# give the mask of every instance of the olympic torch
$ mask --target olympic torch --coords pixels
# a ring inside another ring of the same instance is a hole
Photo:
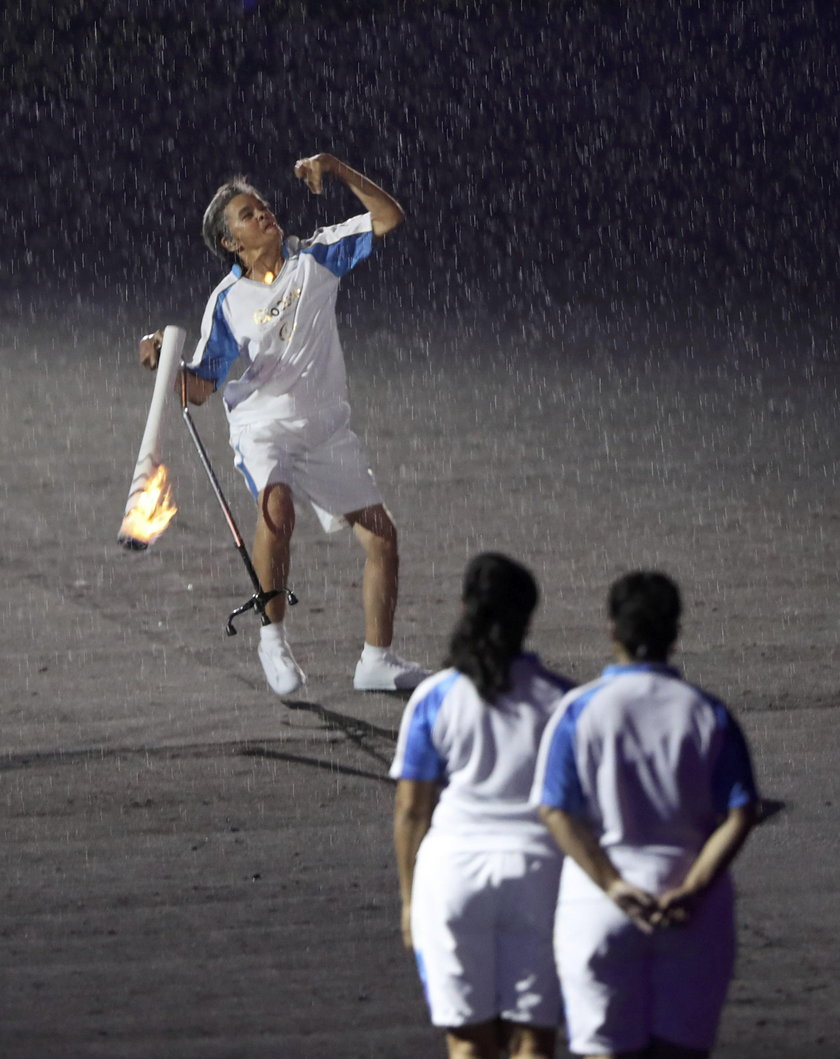
[[[186,334],[184,329],[169,325],[164,330],[152,399],[131,483],[123,520],[118,535],[118,542],[129,550],[146,550],[169,525],[177,510],[171,499],[171,492],[165,467],[160,458],[163,414],[167,397],[172,390]]]

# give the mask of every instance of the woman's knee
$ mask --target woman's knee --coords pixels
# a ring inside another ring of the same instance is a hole
[[[259,506],[260,518],[272,534],[276,536],[286,536],[290,534],[295,522],[295,514],[293,496],[291,488],[284,483],[270,483],[261,493],[259,497]]]
[[[378,506],[349,516],[357,537],[368,555],[383,559],[396,557],[398,553],[398,539],[396,527],[384,507]]]

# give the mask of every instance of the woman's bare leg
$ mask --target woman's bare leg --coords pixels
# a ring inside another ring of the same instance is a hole
[[[394,616],[397,601],[399,564],[397,546],[397,532],[383,505],[376,505],[345,515],[365,553],[365,561],[362,592],[365,621],[365,641],[372,646],[388,647],[392,644]]]
[[[448,1059],[499,1059],[501,1043],[498,1019],[486,1022],[467,1026],[449,1029],[446,1036],[448,1051]]]
[[[253,564],[264,591],[284,588],[288,583],[290,556],[290,542],[295,523],[295,513],[292,492],[289,486],[282,483],[271,483],[258,496],[258,517],[253,548]],[[283,622],[286,602],[286,595],[282,592],[266,606],[266,614],[272,622]]]
[[[501,1025],[503,1039],[506,1044],[508,1056],[512,1059],[554,1059],[556,1052],[556,1040],[557,1032],[556,1027],[543,1027],[529,1026],[503,1021]]]

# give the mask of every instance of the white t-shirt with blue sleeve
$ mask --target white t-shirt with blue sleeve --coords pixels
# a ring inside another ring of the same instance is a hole
[[[435,835],[452,837],[460,849],[521,851],[553,856],[558,853],[529,799],[537,751],[544,728],[572,682],[547,670],[533,653],[518,655],[511,670],[512,688],[491,705],[482,700],[471,680],[452,668],[429,677],[414,691],[403,715],[395,757],[390,772],[393,779],[440,782],[442,789],[430,826]]]
[[[221,387],[239,357],[248,359],[244,373],[224,387],[224,405],[232,426],[305,417],[318,409],[347,400],[346,374],[335,314],[335,305],[340,279],[371,253],[373,246],[372,217],[368,212],[332,226],[320,228],[306,241],[290,236],[283,244],[284,265],[271,284],[244,278],[236,265],[209,297],[203,316],[200,341],[188,366],[195,373]]]

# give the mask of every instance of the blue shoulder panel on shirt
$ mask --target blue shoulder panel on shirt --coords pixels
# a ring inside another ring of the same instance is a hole
[[[602,685],[599,684],[586,690],[569,704],[553,732],[545,766],[543,788],[539,798],[541,804],[573,814],[582,814],[585,809],[585,801],[577,768],[576,755],[576,730],[580,715]]]
[[[454,683],[460,678],[461,674],[456,672],[448,675],[430,689],[414,706],[409,725],[402,766],[399,778],[416,781],[435,781],[445,779],[446,763],[435,746],[432,737],[432,729],[444,700]]]
[[[725,814],[730,810],[758,801],[758,797],[748,745],[739,724],[722,702],[702,692],[714,711],[717,727],[722,733],[723,741],[720,755],[714,765],[712,777],[712,789],[714,805],[718,812]]]
[[[190,370],[200,377],[214,382],[216,390],[224,382],[233,364],[239,358],[240,350],[223,314],[223,305],[232,287],[228,287],[219,294],[214,310],[211,331],[205,346],[200,364]]]
[[[361,261],[370,255],[373,245],[373,232],[367,231],[344,237],[333,243],[315,243],[302,249],[302,253],[311,254],[318,262],[338,277],[343,276]]]

